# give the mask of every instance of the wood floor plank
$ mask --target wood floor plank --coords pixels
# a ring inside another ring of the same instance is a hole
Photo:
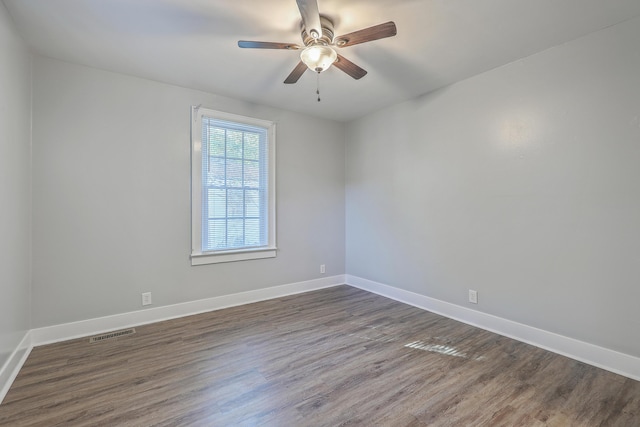
[[[0,407],[0,426],[336,426],[340,425],[393,426],[640,426],[640,383],[555,354],[348,286],[342,286],[136,327],[136,334],[90,344],[86,338],[34,348]]]

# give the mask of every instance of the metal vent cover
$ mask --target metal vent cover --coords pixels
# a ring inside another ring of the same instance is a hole
[[[126,329],[117,331],[107,332],[107,333],[90,337],[89,342],[92,343],[98,342],[123,336],[131,335],[136,333],[135,328]]]

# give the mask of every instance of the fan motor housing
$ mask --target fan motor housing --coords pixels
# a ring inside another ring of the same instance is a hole
[[[320,15],[320,20],[321,24],[322,34],[318,39],[315,39],[309,35],[302,22],[301,25],[302,30],[301,35],[304,45],[308,46],[315,43],[314,42],[327,45],[331,45],[333,43],[334,33],[334,26],[332,21],[327,17],[323,15]]]

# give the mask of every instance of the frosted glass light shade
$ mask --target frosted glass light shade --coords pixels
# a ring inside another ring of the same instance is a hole
[[[301,52],[300,57],[307,67],[312,70],[319,73],[329,68],[337,59],[337,54],[331,47],[323,45],[313,45],[307,47]]]

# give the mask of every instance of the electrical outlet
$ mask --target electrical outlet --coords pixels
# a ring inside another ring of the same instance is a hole
[[[469,290],[469,293],[468,298],[470,303],[477,304],[478,302],[478,294],[476,290]]]
[[[320,272],[321,274],[325,274],[326,270],[325,268],[325,264],[321,264],[323,265],[320,265]]]
[[[142,305],[144,306],[153,304],[152,303],[152,297],[151,292],[145,292],[147,293],[142,293]]]

